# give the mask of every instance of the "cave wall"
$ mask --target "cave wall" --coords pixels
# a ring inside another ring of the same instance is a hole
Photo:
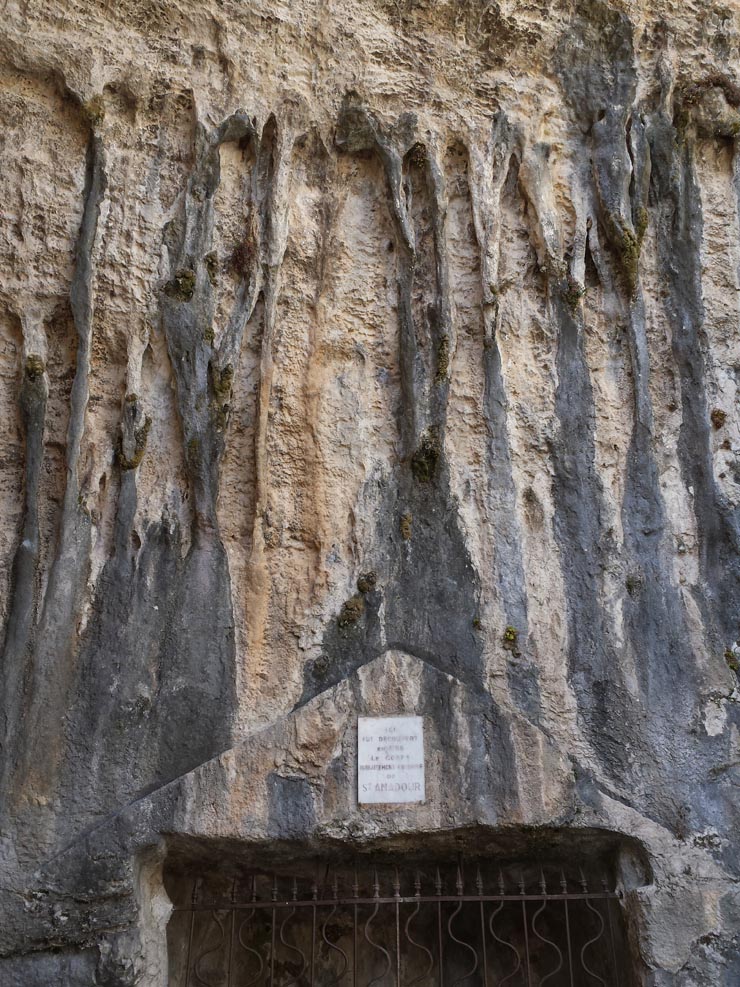
[[[603,826],[644,841],[663,905],[635,904],[635,961],[644,984],[734,984],[740,976],[738,820],[739,517],[740,123],[740,6],[629,2],[265,2],[90,3],[6,3],[0,57],[3,222],[0,226],[0,862],[0,983],[160,983],[144,916],[159,900],[144,893],[142,854],[173,830],[205,838],[223,832],[203,806],[222,799],[233,840],[283,838],[280,820],[291,816],[292,787],[223,780],[229,755],[266,731],[314,793],[351,776],[329,753],[301,756],[276,728],[331,700],[347,722],[362,708],[412,711],[437,692],[439,746],[448,727],[460,740],[423,816],[365,813],[347,805],[353,824],[337,828],[331,799],[290,838],[368,841],[398,828],[430,832],[452,826]],[[117,862],[88,894],[105,921],[53,917],[89,881],[82,860]],[[264,830],[245,825],[237,785],[272,807]],[[397,655],[388,701],[361,683]],[[176,786],[190,792],[191,814],[156,808]],[[452,688],[463,690],[469,725],[449,726]],[[465,794],[439,807],[442,780]],[[109,915],[111,881],[127,889]]]

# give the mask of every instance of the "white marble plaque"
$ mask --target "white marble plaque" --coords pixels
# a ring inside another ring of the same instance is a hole
[[[358,803],[410,803],[423,801],[425,797],[424,747],[423,736],[423,718],[415,716],[398,716],[377,718],[358,717]]]

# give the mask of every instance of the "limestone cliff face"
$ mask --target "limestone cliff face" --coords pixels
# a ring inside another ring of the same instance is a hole
[[[164,901],[155,858],[171,833],[202,839],[365,842],[438,830],[606,829],[640,842],[651,876],[632,893],[629,918],[637,983],[686,986],[740,982],[738,661],[740,630],[740,334],[740,6],[722,3],[406,0],[7,2],[0,27],[0,200],[0,743],[0,984],[165,984]],[[428,716],[440,751],[424,810],[360,811],[352,801],[350,732],[356,712],[406,710]]]

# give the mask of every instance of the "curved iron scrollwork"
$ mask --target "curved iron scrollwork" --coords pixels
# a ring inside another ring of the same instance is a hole
[[[177,908],[188,944],[182,967],[172,987],[417,987],[552,987],[590,985],[621,987],[630,980],[624,969],[623,938],[618,892],[606,889],[590,891],[582,874],[579,891],[572,890],[561,872],[558,890],[549,890],[542,871],[536,891],[528,891],[521,875],[516,888],[507,887],[500,871],[494,890],[486,887],[479,868],[472,889],[465,886],[462,866],[448,882],[455,890],[446,892],[439,870],[424,879],[420,870],[402,880],[397,867],[384,879],[373,869],[364,886],[356,874],[342,883],[337,874],[329,886],[295,876],[287,883],[276,876],[252,876],[249,900],[239,900],[234,883],[230,901],[204,891],[204,881],[197,881],[189,904]]]
[[[462,910],[463,906],[463,901],[462,896],[464,888],[461,874],[458,867],[456,884],[459,900],[448,920],[447,929],[450,940],[461,946],[472,954],[473,958],[473,965],[459,976],[453,983],[452,987],[457,987],[466,980],[474,976],[479,966],[479,962],[477,950],[473,946],[456,936],[452,930],[453,923]]]
[[[213,921],[216,925],[219,931],[219,937],[218,941],[203,952],[196,958],[193,969],[196,982],[200,987],[217,987],[215,985],[204,978],[200,971],[203,963],[207,956],[220,953],[225,941],[225,929],[224,924],[219,917],[217,910],[211,912]]]
[[[425,946],[422,942],[419,942],[412,937],[410,930],[411,925],[419,914],[421,907],[421,902],[417,899],[415,907],[407,919],[404,928],[404,933],[408,944],[423,952],[428,959],[428,964],[426,968],[412,980],[408,981],[406,987],[411,987],[427,979],[430,975],[434,967],[434,956],[431,950]]]
[[[244,940],[243,936],[245,931],[255,916],[255,909],[251,909],[240,923],[237,937],[239,944],[246,954],[250,954],[256,958],[259,964],[259,969],[252,979],[242,983],[239,987],[254,987],[262,977],[265,969],[265,962],[261,953],[256,949],[251,948]]]

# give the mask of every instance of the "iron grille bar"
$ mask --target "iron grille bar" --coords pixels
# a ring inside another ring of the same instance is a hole
[[[487,977],[487,955],[484,904],[481,900],[479,904],[479,909],[481,929],[481,939],[483,955],[483,987],[487,987],[488,982]],[[478,883],[480,884],[480,871]]]
[[[523,898],[521,903],[522,905],[522,918],[524,941],[526,966],[527,974],[527,987],[532,987],[531,972],[530,955],[528,931],[528,926],[526,908],[526,899]]]
[[[432,983],[441,987],[559,987],[584,983],[618,987],[625,981],[619,970],[621,924],[615,921],[612,905],[622,896],[603,882],[600,890],[590,890],[582,873],[579,890],[570,890],[561,871],[558,890],[549,891],[542,871],[537,893],[527,889],[523,875],[519,876],[517,893],[507,889],[499,872],[497,891],[486,890],[479,866],[474,877],[475,894],[466,886],[461,862],[454,879],[455,894],[445,887],[438,868],[434,873],[432,893],[423,893],[420,871],[413,873],[413,894],[403,893],[398,867],[389,876],[391,895],[381,891],[377,870],[372,870],[371,894],[362,891],[356,867],[347,894],[335,873],[331,883],[311,881],[309,897],[299,897],[299,877],[291,877],[287,897],[285,877],[252,874],[248,900],[240,900],[238,878],[231,883],[230,894],[205,893],[202,877],[195,882],[189,902],[173,909],[183,917],[186,946],[180,987],[414,987]],[[258,886],[269,887],[265,897],[258,898]]]
[[[353,910],[353,987],[358,987],[358,906],[359,888],[356,868],[354,873],[353,896],[354,901]]]
[[[561,901],[573,901],[621,899],[620,892],[581,892],[537,894],[471,895],[412,896],[367,898],[356,898],[342,897],[314,900],[299,900],[281,899],[274,901],[261,901],[245,903],[222,901],[200,902],[194,905],[175,906],[173,912],[240,910],[286,908],[295,906],[299,908],[314,906],[318,908],[336,905],[341,906],[388,904],[415,904],[418,900],[421,904],[436,903],[496,902]]]

